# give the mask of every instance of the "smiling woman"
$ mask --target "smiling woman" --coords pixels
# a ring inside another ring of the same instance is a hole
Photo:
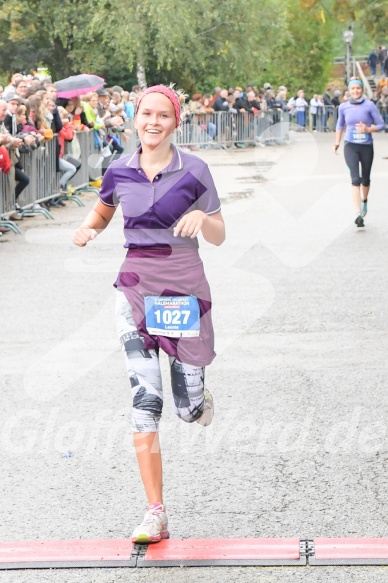
[[[219,198],[209,170],[204,161],[175,147],[171,142],[173,134],[179,126],[182,94],[160,84],[144,91],[137,104],[134,122],[142,145],[134,154],[114,161],[104,175],[99,201],[82,226],[75,232],[73,240],[76,245],[83,247],[108,225],[119,203],[124,217],[125,246],[128,251],[115,284],[117,291],[116,315],[118,332],[125,359],[132,392],[132,422],[138,463],[148,502],[145,518],[132,534],[132,541],[140,543],[157,542],[169,536],[167,515],[163,499],[161,454],[158,433],[163,404],[162,384],[159,363],[159,348],[163,349],[169,357],[175,412],[183,420],[190,423],[196,421],[204,426],[211,424],[213,413],[213,399],[204,384],[205,368],[214,358],[214,336],[211,315],[211,294],[198,251],[197,235],[201,232],[208,242],[219,246],[224,240],[225,232]]]

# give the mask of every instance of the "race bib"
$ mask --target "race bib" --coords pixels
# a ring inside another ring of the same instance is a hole
[[[176,338],[185,337],[194,337],[199,336],[200,328],[200,312],[198,300],[195,296],[148,296],[144,297],[145,305],[146,329],[151,334]]]
[[[352,133],[352,141],[358,143],[362,143],[367,141],[368,137],[366,133],[360,133],[355,130],[353,130]]]

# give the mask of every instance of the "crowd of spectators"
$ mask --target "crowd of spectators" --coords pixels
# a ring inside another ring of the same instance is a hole
[[[213,94],[203,94],[196,92],[185,107],[189,120],[193,121],[193,116],[199,120],[202,129],[213,139],[219,130],[217,120],[217,113],[222,112],[232,114],[237,117],[241,114],[247,114],[251,116],[265,117],[274,125],[282,119],[281,112],[288,113],[292,122],[302,131],[311,123],[312,131],[333,131],[334,127],[337,107],[349,98],[347,91],[342,92],[338,89],[334,90],[329,87],[323,94],[316,93],[307,98],[303,88],[299,88],[295,94],[290,95],[286,86],[282,85],[276,89],[269,83],[265,83],[261,89],[249,84],[245,87],[215,88]],[[204,115],[210,113],[214,116],[207,115],[205,120]]]
[[[0,87],[0,170],[6,172],[11,169],[9,182],[13,182],[16,203],[12,219],[21,220],[18,198],[29,183],[29,177],[23,169],[21,154],[40,148],[57,136],[55,143],[57,171],[60,175],[60,189],[63,194],[71,191],[70,181],[81,166],[82,161],[76,147],[68,155],[66,144],[76,141],[74,132],[93,132],[94,148],[119,156],[123,151],[123,141],[128,140],[127,134],[132,132],[124,127],[126,121],[133,119],[138,97],[141,92],[140,86],[133,86],[131,93],[118,86],[107,88],[69,99],[57,98],[57,90],[50,77],[41,79],[33,76],[14,73],[7,88]],[[337,109],[340,103],[348,99],[348,92],[337,89],[327,88],[325,92],[306,96],[302,87],[290,95],[286,86],[281,85],[276,88],[266,82],[260,89],[251,84],[227,88],[216,87],[212,93],[195,92],[183,107],[183,120],[198,125],[211,141],[228,129],[232,135],[240,116],[244,115],[243,132],[252,127],[254,116],[268,120],[274,125],[282,119],[282,113],[287,113],[301,132],[308,126],[314,131],[333,131],[335,126]],[[382,76],[373,98],[388,125],[388,77]],[[63,198],[59,196],[43,203],[46,207],[64,205]],[[230,121],[222,128],[219,113],[226,114]],[[384,63],[381,55],[376,61],[384,72]],[[236,130],[233,135],[247,138]]]
[[[23,167],[21,153],[27,153],[38,148],[45,148],[45,144],[56,136],[56,169],[60,174],[60,191],[57,197],[40,204],[47,207],[64,205],[62,194],[71,192],[70,180],[80,168],[82,162],[76,151],[70,155],[65,152],[65,144],[73,142],[76,131],[93,132],[95,147],[99,149],[106,148],[115,156],[123,152],[122,141],[128,139],[129,130],[124,128],[125,122],[133,117],[138,94],[142,91],[139,86],[134,86],[131,94],[117,86],[110,89],[103,89],[71,99],[57,98],[57,89],[50,78],[39,79],[30,75],[26,76],[20,73],[15,73],[7,87],[0,86],[0,170],[7,172],[15,194],[15,208],[9,218],[13,220],[22,220],[18,200],[24,189],[28,186],[30,179]]]
[[[385,45],[381,45],[372,50],[368,57],[368,63],[370,70],[372,76],[375,77],[379,69],[380,76],[388,77],[388,50]]]

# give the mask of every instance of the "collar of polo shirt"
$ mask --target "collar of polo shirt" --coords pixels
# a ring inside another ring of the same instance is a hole
[[[168,166],[159,173],[157,174],[161,174],[169,172],[173,172],[181,170],[183,166],[181,156],[179,150],[176,146],[172,144],[174,150],[172,159]],[[139,147],[129,160],[126,165],[128,167],[134,169],[138,172],[141,168],[140,161],[140,157],[141,147]]]

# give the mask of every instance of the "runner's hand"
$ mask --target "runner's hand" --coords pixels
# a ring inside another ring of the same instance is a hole
[[[174,229],[173,233],[176,238],[179,234],[183,237],[187,236],[191,238],[195,238],[200,231],[204,223],[207,219],[207,215],[203,212],[199,210],[195,210],[185,215],[178,223]]]
[[[73,243],[78,246],[82,247],[86,245],[89,241],[95,238],[98,234],[96,230],[91,228],[87,226],[80,226],[75,232],[72,239]]]
[[[356,124],[356,131],[359,133],[367,133],[369,129],[369,127],[365,124],[362,122],[358,122],[360,123]]]
[[[338,154],[339,144],[334,144],[333,149],[335,154]]]

